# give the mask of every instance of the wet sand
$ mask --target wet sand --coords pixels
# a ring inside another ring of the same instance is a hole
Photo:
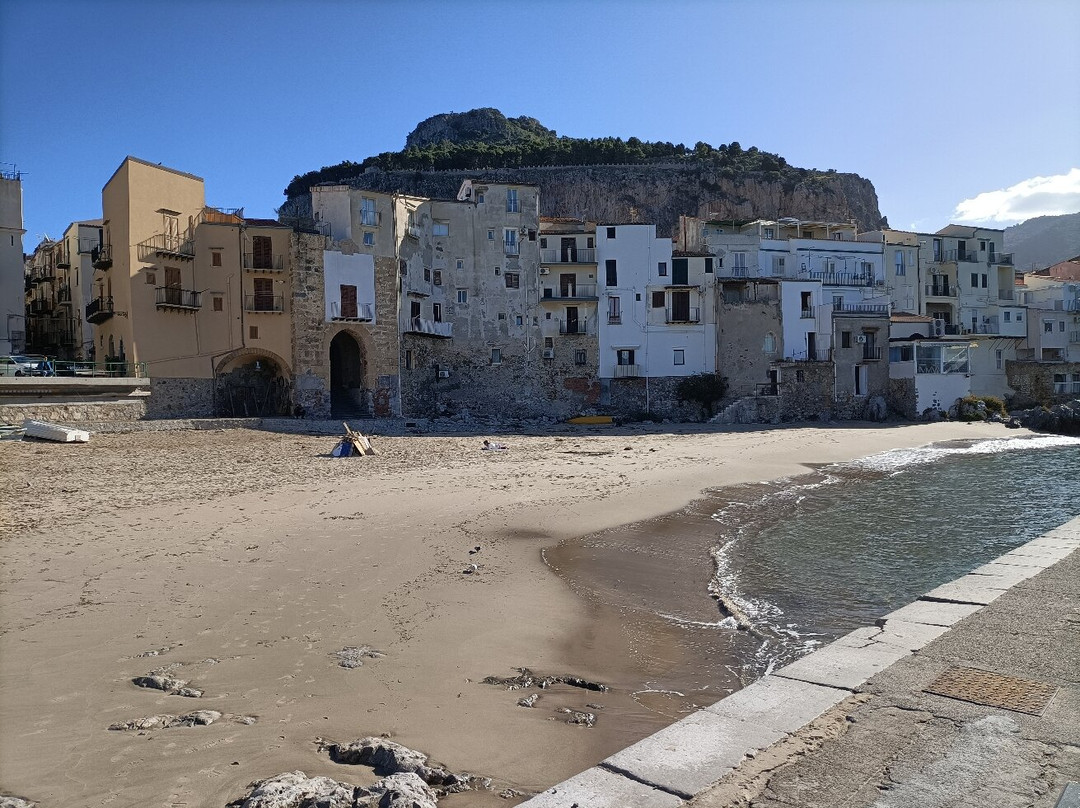
[[[715,632],[703,647],[676,624],[650,615],[650,605],[665,600],[714,620],[715,606],[695,580],[686,585],[685,517],[652,522],[650,542],[619,539],[619,549],[634,549],[600,595],[574,582],[575,554],[604,549],[563,542],[678,512],[709,488],[799,474],[813,464],[846,460],[891,448],[951,439],[1017,435],[994,425],[939,424],[882,428],[801,427],[731,430],[381,438],[379,458],[329,459],[332,439],[237,430],[96,435],[88,446],[2,442],[0,461],[0,793],[18,793],[48,806],[134,805],[222,805],[244,793],[247,782],[295,769],[357,783],[374,780],[368,769],[331,764],[316,739],[344,741],[386,733],[455,770],[494,778],[494,790],[447,797],[446,806],[515,804],[496,795],[504,786],[534,792],[572,775],[737,684],[712,678],[732,633]],[[605,694],[559,684],[542,692],[534,709],[516,706],[523,694],[480,683],[485,676],[510,676],[519,665],[550,674],[571,674],[613,685]],[[108,731],[112,722],[199,709],[258,717],[252,726],[228,722],[137,733]],[[198,700],[135,687],[130,680],[161,666],[205,692]],[[368,646],[385,654],[353,669],[341,668],[333,653],[347,646]],[[562,707],[596,713],[594,728],[568,725]],[[506,452],[479,451],[484,436],[508,445]]]

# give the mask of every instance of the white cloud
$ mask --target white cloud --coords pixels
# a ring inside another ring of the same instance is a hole
[[[1068,173],[1046,177],[1034,177],[1020,182],[1006,189],[984,192],[958,203],[952,217],[952,221],[975,224],[1010,224],[1043,215],[1058,215],[1080,211],[1080,168],[1073,168]]]

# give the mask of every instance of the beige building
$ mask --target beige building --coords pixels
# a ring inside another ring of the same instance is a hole
[[[23,351],[25,346],[25,271],[23,251],[22,188],[20,173],[13,171],[0,172],[0,355],[7,355]]]

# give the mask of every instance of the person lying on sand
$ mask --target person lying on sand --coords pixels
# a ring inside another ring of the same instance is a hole
[[[506,446],[502,444],[490,441],[485,439],[483,442],[482,450],[489,451],[497,451],[506,450]]]

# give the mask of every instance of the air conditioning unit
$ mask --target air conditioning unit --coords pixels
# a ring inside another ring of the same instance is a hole
[[[865,335],[857,335],[854,340],[856,344],[864,344],[868,341]]]
[[[555,349],[544,349],[542,354],[544,359],[555,359]]]
[[[939,337],[943,336],[945,333],[945,328],[946,322],[942,319],[933,319],[933,332],[934,336]]]
[[[450,377],[450,370],[438,370],[438,378],[445,379]]]
[[[539,269],[539,274],[542,275],[548,275],[551,271],[547,268],[543,268],[543,267]]]

